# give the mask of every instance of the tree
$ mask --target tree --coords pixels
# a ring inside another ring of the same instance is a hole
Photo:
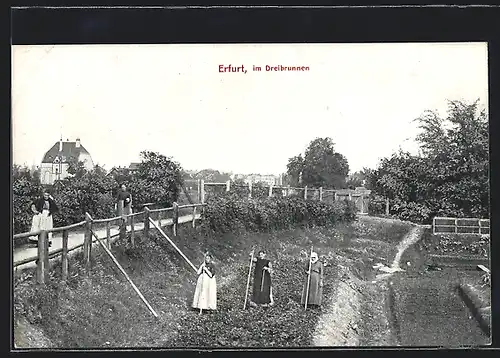
[[[334,151],[334,144],[331,138],[317,138],[310,142],[304,157],[300,155],[290,158],[287,167],[287,174],[292,178],[292,182],[296,183],[300,183],[300,173],[302,173],[302,186],[333,188],[345,188],[346,184],[346,177],[349,171],[349,167],[347,159],[341,154]]]
[[[173,202],[176,201],[179,195],[180,187],[183,183],[182,174],[182,168],[180,164],[165,156],[156,152],[144,151],[141,154],[142,162],[139,164],[137,172],[133,175],[131,183],[129,185],[129,189],[133,197],[133,202],[143,204],[149,202],[157,203],[163,206],[172,206]]]
[[[487,116],[484,110],[479,110],[478,101],[470,104],[459,101],[449,101],[448,118],[440,118],[438,114],[432,111],[426,111],[416,120],[421,130],[416,139],[420,145],[421,153],[416,156],[400,151],[387,158],[382,159],[377,168],[368,173],[368,188],[374,190],[375,194],[390,198],[392,202],[392,212],[407,219],[429,221],[432,216],[439,215],[465,217],[489,217],[489,172],[488,127]]]
[[[299,153],[299,155],[289,158],[287,166],[287,172],[286,174],[287,184],[291,186],[298,186],[302,184],[302,173],[304,169],[304,161],[303,157]]]
[[[60,189],[56,198],[60,211],[55,217],[55,223],[57,226],[70,224],[84,220],[86,211],[95,219],[109,218],[114,216],[114,201],[113,189],[116,188],[117,184],[113,177],[107,175],[106,171],[99,166],[95,166],[92,170],[86,171],[80,176],[68,177],[62,180]]]
[[[83,162],[78,160],[78,158],[73,156],[71,156],[67,159],[68,167],[67,172],[72,175],[76,177],[81,178],[87,171]]]

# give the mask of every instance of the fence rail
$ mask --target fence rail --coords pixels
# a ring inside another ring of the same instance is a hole
[[[306,199],[335,202],[334,201],[347,199],[353,201],[358,209],[358,213],[364,215],[368,214],[368,210],[369,202],[368,197],[371,192],[370,190],[331,189],[304,187],[294,187],[268,184],[263,187],[266,192],[265,196],[271,197],[276,196],[302,195]],[[223,182],[206,182],[202,179],[197,181],[197,191],[199,202],[204,203],[207,196],[206,187],[222,187],[224,192],[230,192],[234,187],[241,188],[247,188],[246,195],[250,198],[254,197],[256,194],[253,182],[248,182],[248,184],[236,184],[230,180]]]
[[[173,207],[160,209],[150,210],[146,205],[143,211],[122,216],[104,219],[93,219],[87,212],[85,221],[66,226],[33,232],[20,233],[13,236],[14,241],[27,237],[38,236],[38,245],[37,254],[31,257],[25,258],[14,262],[14,268],[31,262],[36,261],[36,271],[35,282],[39,284],[43,284],[48,280],[49,268],[49,259],[61,256],[62,264],[62,281],[66,281],[68,276],[68,253],[77,249],[83,248],[83,259],[87,274],[90,274],[90,261],[92,246],[98,239],[94,237],[93,225],[101,223],[106,223],[106,236],[101,239],[109,250],[112,241],[124,239],[127,233],[127,224],[130,224],[130,241],[133,246],[135,243],[134,238],[136,231],[143,231],[146,237],[149,235],[151,214],[155,212],[159,214],[163,211],[173,211],[173,217],[169,219],[164,219],[163,225],[173,226],[173,235],[177,236],[177,225],[184,223],[191,223],[195,228],[195,222],[200,219],[202,211],[197,215],[197,208],[203,208],[204,203],[179,206],[175,202]],[[80,227],[84,228],[83,234],[84,238],[83,243],[68,247],[69,232]],[[57,249],[49,252],[49,233],[56,233],[62,231],[62,248]],[[192,208],[192,216],[184,217],[179,222],[179,208],[186,209]],[[118,233],[111,234],[111,229],[110,222],[119,220]],[[142,216],[143,228],[134,228],[135,218]],[[162,220],[158,218],[159,226],[162,227]]]
[[[432,225],[433,230],[433,234],[482,234],[490,234],[490,219],[472,218],[466,218],[444,217],[434,217]]]

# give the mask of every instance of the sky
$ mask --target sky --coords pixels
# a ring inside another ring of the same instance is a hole
[[[419,149],[413,139],[419,131],[414,120],[426,110],[435,110],[445,116],[448,99],[471,101],[478,99],[487,108],[488,92],[487,43],[433,43],[381,44],[304,44],[86,45],[12,46],[12,137],[13,163],[39,166],[45,152],[61,137],[73,141],[78,137],[96,163],[108,169],[140,161],[140,151],[154,151],[172,157],[188,170],[214,169],[236,173],[278,174],[285,172],[288,158],[303,153],[310,142],[317,137],[331,137],[336,151],[346,156],[352,173],[365,167],[375,168],[381,158],[389,156],[399,148],[415,153]],[[265,66],[308,66],[310,71],[292,72],[265,71]],[[248,73],[219,73],[219,65],[244,66]],[[253,65],[263,67],[261,72],[252,71]]]

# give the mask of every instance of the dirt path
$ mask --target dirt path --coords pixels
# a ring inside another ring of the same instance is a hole
[[[347,267],[339,265],[338,277],[340,280],[329,300],[327,302],[326,309],[319,319],[313,337],[313,346],[356,346],[360,344],[361,335],[357,323],[362,321],[361,312],[364,298],[360,290],[367,283],[351,275]],[[403,254],[408,248],[419,240],[423,231],[423,227],[419,226],[415,226],[404,236],[397,246],[397,251],[390,268],[384,273],[377,276],[375,281],[390,277],[394,272],[403,271],[400,267],[400,261]]]

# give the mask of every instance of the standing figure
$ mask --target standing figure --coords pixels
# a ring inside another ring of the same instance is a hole
[[[311,261],[311,272],[309,284],[309,292],[307,302],[307,306],[314,306],[318,307],[322,305],[323,283],[323,263],[318,260],[318,255],[316,252],[312,252],[310,259]],[[305,275],[306,277],[302,294],[301,302],[303,306],[305,304],[306,294],[308,284],[309,276],[309,261],[305,266]]]
[[[212,257],[208,252],[205,256],[204,261],[197,271],[198,276],[192,307],[200,310],[200,315],[203,310],[216,310],[217,296],[217,288],[215,274],[215,267],[212,261]]]
[[[32,222],[31,232],[42,230],[49,230],[53,228],[53,214],[59,211],[59,209],[55,202],[53,198],[48,191],[44,191],[42,196],[39,199],[35,200],[31,206],[31,209],[34,214]],[[49,242],[49,246],[51,245],[52,233],[48,233]],[[38,237],[30,237],[31,241],[35,241],[38,243]]]
[[[127,190],[125,184],[122,184],[120,189],[117,195],[117,205],[116,203],[117,216],[122,216],[131,214],[132,210],[131,211],[132,203],[132,198],[131,194]]]
[[[257,305],[261,305],[265,307],[274,305],[272,290],[272,281],[271,283],[272,266],[271,262],[265,258],[266,254],[262,249],[259,253],[258,258],[254,258],[255,266],[253,284],[253,292],[252,299],[250,303],[253,306]]]

